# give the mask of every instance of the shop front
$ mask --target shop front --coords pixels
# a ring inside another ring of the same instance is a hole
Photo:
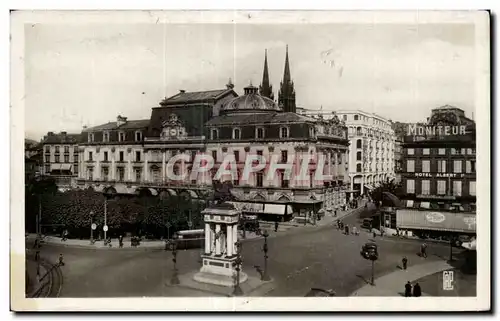
[[[421,237],[440,238],[454,237],[458,235],[465,235],[472,236],[476,234],[476,213],[466,213],[437,211],[415,210],[402,209],[396,211],[396,226],[401,230],[407,230]]]

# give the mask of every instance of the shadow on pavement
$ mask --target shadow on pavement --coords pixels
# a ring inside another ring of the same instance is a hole
[[[366,279],[364,276],[357,274],[356,275],[356,276],[363,280],[366,284],[371,284],[371,282],[367,280]]]

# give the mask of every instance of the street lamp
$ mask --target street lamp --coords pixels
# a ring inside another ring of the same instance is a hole
[[[234,262],[233,261],[233,266],[235,266],[236,272],[236,277],[234,289],[233,294],[233,296],[239,296],[243,295],[243,291],[241,290],[240,283],[240,274],[242,261],[241,256],[241,250],[242,244],[239,240],[235,243],[236,249],[236,258]]]
[[[264,230],[263,234],[264,240],[263,248],[262,249],[264,253],[264,272],[261,277],[261,280],[264,281],[269,281],[270,279],[269,275],[268,274],[268,270],[267,265],[268,257],[267,252],[268,254],[268,248],[267,239],[269,236],[269,234],[267,230]]]
[[[180,282],[178,277],[177,264],[176,266],[177,258],[177,236],[176,232],[173,236],[172,247],[172,260],[174,265],[173,266],[173,274],[171,279],[171,283],[172,285],[176,285],[180,284]]]
[[[90,211],[90,243],[92,244],[94,243],[93,239],[94,241],[93,234],[93,222],[94,212],[92,211]]]

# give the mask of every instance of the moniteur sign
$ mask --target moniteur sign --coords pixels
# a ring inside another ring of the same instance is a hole
[[[466,125],[446,126],[425,126],[413,124],[414,125],[408,125],[408,136],[435,136],[466,135]]]

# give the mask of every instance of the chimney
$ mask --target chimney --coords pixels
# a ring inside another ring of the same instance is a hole
[[[48,132],[48,136],[52,136],[55,134],[52,132]]]
[[[185,93],[185,90],[182,89],[178,91],[181,93]]]
[[[227,84],[226,85],[227,89],[232,90],[234,87],[234,83],[233,85],[232,81],[230,77],[229,80]]]
[[[61,135],[66,136],[67,134],[67,132],[65,131],[61,131]]]
[[[127,117],[123,117],[120,115],[118,115],[117,118],[117,127],[119,127],[124,124],[127,123]]]

